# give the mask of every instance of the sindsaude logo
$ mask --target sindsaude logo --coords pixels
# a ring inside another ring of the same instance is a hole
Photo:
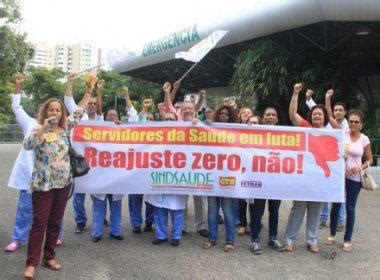
[[[190,189],[192,188],[197,189],[201,188],[206,189],[212,189],[214,185],[214,181],[211,177],[212,173],[188,172],[172,172],[166,171],[164,172],[152,172],[151,175],[152,186],[158,188],[163,188],[167,187],[176,188],[183,188]]]

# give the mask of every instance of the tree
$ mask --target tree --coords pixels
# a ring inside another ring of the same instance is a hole
[[[354,78],[354,74],[344,58],[348,55],[343,51],[325,52],[313,46],[306,45],[297,50],[292,52],[268,39],[262,39],[253,44],[250,49],[240,54],[236,61],[235,66],[236,69],[231,82],[235,89],[239,94],[240,99],[244,105],[251,105],[250,97],[254,91],[259,97],[259,110],[267,106],[274,106],[278,109],[283,123],[289,123],[287,110],[291,95],[291,90],[295,82],[305,82],[305,88],[311,88],[317,93],[315,98],[317,102],[324,103],[324,96],[327,89],[333,87],[335,92],[335,100],[341,100],[344,92],[344,100],[349,107],[355,104],[356,96],[358,89],[357,79]],[[300,98],[300,107],[301,114],[305,115],[308,110],[305,105],[304,99]]]
[[[32,99],[35,106],[37,106],[45,101],[50,98],[55,98],[62,99],[64,95],[64,84],[61,80],[65,78],[65,73],[61,70],[56,68],[51,70],[44,68],[40,68],[30,67],[28,71],[28,78],[26,83],[24,87],[26,93],[28,97]]]
[[[162,102],[163,97],[160,85],[150,82],[128,76],[119,74],[113,71],[106,71],[102,70],[98,75],[100,79],[104,79],[105,83],[103,101],[103,108],[114,107],[116,101],[117,109],[121,112],[123,112],[125,107],[122,90],[123,85],[129,87],[130,96],[133,103],[137,110],[139,110],[143,100],[147,98],[152,98],[157,105],[157,102]]]
[[[13,91],[13,85],[14,73],[21,72],[24,70],[27,63],[32,57],[34,51],[32,45],[26,42],[26,34],[21,34],[17,32],[16,24],[21,20],[19,9],[18,1],[12,0],[3,0],[0,4],[0,23],[4,23],[0,27],[0,104],[2,104],[0,111],[0,123],[10,123],[13,119],[13,114],[9,113],[11,112],[10,100],[7,94]]]

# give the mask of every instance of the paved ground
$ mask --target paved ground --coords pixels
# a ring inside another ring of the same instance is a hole
[[[168,244],[157,246],[150,244],[154,237],[153,233],[132,234],[129,225],[126,199],[124,202],[123,210],[125,237],[124,241],[112,240],[106,237],[99,243],[91,243],[89,231],[79,235],[73,233],[74,225],[70,200],[64,219],[65,226],[64,245],[57,249],[57,258],[65,267],[56,273],[39,266],[36,275],[39,279],[199,279],[380,279],[380,239],[379,235],[380,215],[380,191],[372,193],[362,191],[359,201],[356,228],[353,239],[354,250],[350,253],[344,253],[340,250],[342,234],[337,245],[329,246],[321,245],[320,253],[312,254],[307,251],[304,240],[304,229],[302,230],[299,243],[294,253],[278,253],[265,246],[261,255],[256,256],[251,253],[248,246],[250,240],[248,236],[237,238],[237,250],[232,253],[224,253],[221,245],[208,251],[202,250],[201,246],[205,239],[196,234],[193,229],[184,237],[179,247],[175,249]],[[0,204],[0,247],[3,248],[10,240],[18,192],[5,186],[20,145],[16,144],[0,144],[0,183],[1,187]],[[1,279],[22,279],[27,249],[23,246],[15,253],[1,253],[0,262]],[[286,202],[281,205],[280,216],[279,237],[282,239],[291,203]],[[263,244],[266,244],[267,216],[265,215],[263,233]],[[320,232],[319,240],[323,241],[328,233],[328,228]],[[220,241],[224,239],[224,229],[220,227]],[[86,209],[90,212],[90,199],[87,199]]]

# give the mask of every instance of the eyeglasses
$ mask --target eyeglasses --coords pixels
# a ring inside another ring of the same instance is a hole
[[[352,124],[359,124],[360,122],[361,121],[354,120],[350,120],[349,123]]]
[[[164,121],[175,121],[175,119],[173,118],[165,118]]]

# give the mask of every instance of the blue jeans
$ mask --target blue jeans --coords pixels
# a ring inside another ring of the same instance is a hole
[[[74,217],[76,224],[83,224],[85,225],[87,221],[85,205],[85,198],[86,194],[84,193],[75,193],[74,192],[72,202],[73,200]]]
[[[157,239],[167,239],[168,214],[170,214],[172,222],[172,226],[171,239],[181,239],[182,233],[182,227],[184,219],[184,209],[178,210],[173,210],[165,208],[154,207],[154,220],[156,227],[155,234]]]
[[[128,196],[128,203],[130,218],[131,225],[133,228],[137,227],[141,227],[142,223],[142,210],[143,194],[131,194],[129,195]],[[149,203],[145,202],[146,208],[145,215],[146,219],[145,220],[145,224],[153,224],[154,220],[153,206]]]
[[[235,227],[239,227],[237,226],[241,225],[241,222],[239,212],[239,200],[241,199],[233,198],[234,217],[235,217],[234,219],[235,223]]]
[[[212,242],[216,242],[218,238],[218,231],[219,209],[221,205],[225,220],[226,239],[226,243],[230,244],[234,244],[235,238],[235,223],[233,198],[207,196],[208,204],[208,214],[209,236],[209,240]]]
[[[251,231],[251,242],[260,242],[260,236],[262,216],[263,216],[265,209],[266,199],[255,199],[253,204],[249,205],[250,209]],[[277,239],[278,223],[279,219],[279,208],[282,200],[268,200],[269,220],[269,241]]]
[[[12,241],[16,241],[23,244],[27,242],[33,219],[32,194],[27,192],[26,190],[20,190],[19,198],[18,202],[13,231],[12,237]],[[62,238],[63,232],[63,219],[60,226],[59,238]]]
[[[346,213],[347,217],[346,224],[346,229],[344,237],[344,242],[350,242],[352,237],[355,221],[355,211],[357,199],[359,195],[362,185],[362,183],[348,179],[346,179],[345,183],[346,193]],[[330,232],[331,236],[335,236],[337,227],[338,219],[338,213],[342,203],[333,203],[333,204],[330,216]]]
[[[104,220],[106,215],[107,203],[108,199],[110,206],[110,234],[118,236],[122,235],[121,208],[122,210],[122,199],[115,201],[112,200],[112,195],[107,195],[107,199],[101,200],[93,196],[91,196],[93,203],[92,205],[93,217],[92,236],[97,237],[101,236],[103,231],[104,225]]]
[[[329,203],[327,202],[323,202],[322,209],[320,216],[320,221],[326,222],[328,220],[329,212]],[[346,219],[346,204],[342,202],[341,207],[338,213],[338,223],[340,224],[344,224]]]

